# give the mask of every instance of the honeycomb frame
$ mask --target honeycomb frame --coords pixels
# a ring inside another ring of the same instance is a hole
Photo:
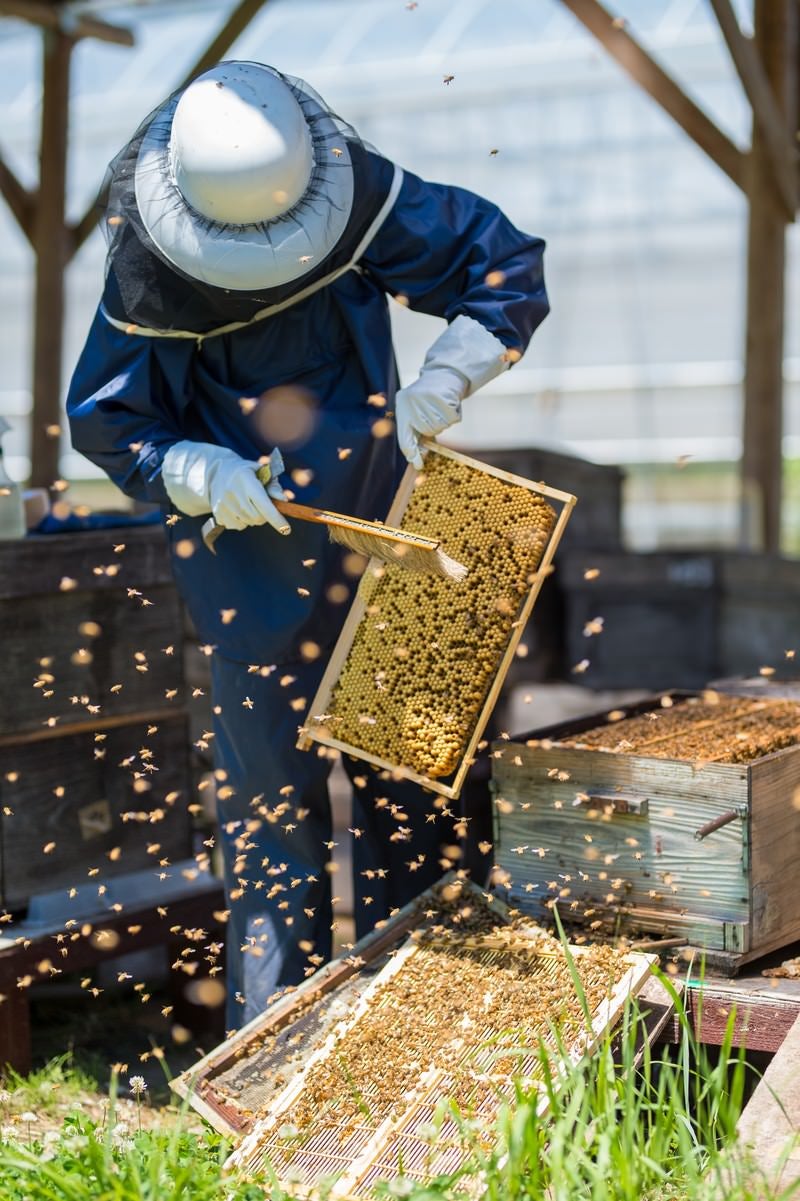
[[[407,763],[395,762],[351,741],[339,737],[327,722],[336,687],[346,667],[352,677],[350,657],[354,642],[369,609],[369,584],[380,586],[386,569],[378,558],[370,560],[316,694],[308,709],[297,744],[300,749],[310,750],[313,744],[324,746],[359,759],[390,773],[394,779],[408,779],[435,793],[450,799],[458,798],[489,718],[543,583],[552,570],[552,561],[577,497],[539,482],[534,482],[479,461],[429,440],[423,440],[423,445],[429,454],[443,457],[461,465],[480,476],[492,477],[545,498],[555,511],[555,519],[536,568],[529,576],[530,587],[520,598],[504,644],[494,658],[490,685],[475,719],[464,738],[458,764],[445,779],[435,778],[416,769]],[[401,482],[387,518],[387,524],[402,528],[408,506],[417,488],[418,470],[409,466]],[[419,625],[424,618],[415,613],[408,617]],[[428,686],[423,678],[419,684],[422,691]],[[486,602],[493,604],[496,598],[489,595]],[[419,638],[424,639],[426,631],[420,628]]]
[[[497,930],[508,929],[508,942],[488,935],[484,950],[480,934],[452,935],[449,952],[489,964],[519,958],[520,988],[554,990],[556,961],[561,962],[561,976],[573,978],[561,945],[537,928],[512,918],[512,913],[499,898],[452,874],[418,898],[416,915],[399,946],[393,950],[357,1000],[313,1050],[304,1067],[254,1116],[243,1138],[226,1163],[226,1170],[248,1174],[260,1170],[268,1159],[277,1178],[288,1185],[295,1155],[312,1172],[312,1178],[291,1180],[293,1196],[312,1196],[319,1181],[336,1176],[328,1196],[346,1198],[370,1195],[374,1179],[397,1175],[396,1148],[403,1146],[403,1165],[412,1151],[417,1165],[403,1171],[421,1183],[442,1170],[456,1170],[465,1159],[456,1128],[445,1121],[432,1153],[421,1138],[422,1127],[432,1119],[437,1101],[453,1085],[458,1072],[445,1046],[437,1067],[419,1068],[412,1087],[400,1101],[378,1105],[385,1064],[380,1055],[375,1062],[376,1085],[356,1090],[358,1115],[343,1116],[334,1095],[325,1113],[295,1133],[303,1136],[295,1153],[293,1133],[284,1124],[319,1066],[330,1060],[362,1023],[386,1022],[386,990],[421,959],[440,948],[438,940],[425,937],[430,923],[425,910],[449,890],[457,892],[456,904],[471,910],[485,909]],[[616,1024],[628,1001],[639,993],[650,976],[655,956],[616,951],[616,981],[598,964],[603,981],[587,1019],[576,999],[575,1027],[567,1041],[568,1055],[573,1063],[592,1053],[610,1028]],[[475,1067],[482,1056],[493,1063],[496,1035],[491,1017],[486,1030],[478,1023],[464,1038],[463,1061]],[[489,1124],[500,1102],[505,1081],[497,1079],[476,1104],[476,1114]],[[582,959],[591,959],[594,948],[570,945],[566,951],[580,975]],[[552,1050],[554,1010],[539,1031]],[[535,1071],[535,1055],[528,1049],[519,1062],[525,1072]],[[545,1114],[549,1105],[545,1088],[540,1091],[539,1113]],[[508,1065],[498,1060],[497,1069],[504,1076]],[[365,1105],[373,1115],[366,1121]]]

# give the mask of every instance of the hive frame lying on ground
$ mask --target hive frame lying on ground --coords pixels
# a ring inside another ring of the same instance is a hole
[[[325,1148],[299,1149],[298,1154],[329,1166],[331,1176],[339,1165],[341,1173],[327,1196],[342,1198],[363,1194],[378,1179],[397,1172],[391,1164],[396,1142],[417,1143],[417,1158],[424,1156],[440,1160],[435,1172],[454,1170],[464,1161],[464,1152],[450,1145],[426,1151],[417,1129],[431,1118],[436,1102],[447,1095],[447,1070],[421,1071],[419,1082],[405,1105],[382,1120],[350,1158],[336,1142],[336,1129],[326,1126],[322,1139]],[[280,1141],[280,1127],[285,1114],[304,1089],[307,1076],[318,1062],[330,1054],[338,1038],[357,1023],[369,1009],[377,992],[391,977],[401,972],[411,956],[426,946],[410,937],[365,989],[352,1013],[331,1030],[324,1043],[311,1056],[229,1158],[227,1168],[255,1172],[265,1157],[265,1147],[277,1136]],[[655,957],[631,954],[624,957],[628,970],[592,1015],[591,1025],[569,1047],[569,1058],[573,1063],[593,1051],[619,1016],[628,998],[637,994],[649,976]],[[495,897],[490,898],[491,909],[502,924],[511,920],[507,908]],[[463,896],[487,899],[488,894],[462,881]],[[292,1185],[298,1198],[318,1185],[319,1181]],[[453,1120],[446,1118],[439,1139],[447,1132],[451,1138],[458,1132]],[[589,952],[589,947],[569,947],[570,954],[576,959]],[[545,1113],[548,1107],[547,1091],[543,1088],[538,1112]],[[557,959],[559,954],[536,951],[535,959]],[[413,1151],[403,1161],[413,1175]],[[358,1142],[358,1130],[347,1137]],[[422,898],[435,895],[431,889]],[[521,930],[520,942],[527,941]],[[493,1115],[483,1113],[489,1122]]]
[[[308,750],[314,742],[339,751],[391,772],[394,778],[408,779],[449,799],[458,798],[482,736],[543,583],[552,570],[552,561],[577,498],[570,494],[523,478],[473,459],[428,440],[423,440],[423,445],[429,454],[439,455],[516,486],[524,488],[559,504],[561,508],[528,591],[516,613],[509,640],[498,662],[493,680],[466,746],[462,759],[449,784],[424,775],[407,766],[391,762],[335,737],[325,725],[315,723],[315,716],[327,713],[336,684],[348,657],[359,626],[366,612],[367,604],[359,591],[352,605],[317,691],[310,706],[297,744],[300,749]],[[418,471],[410,465],[402,480],[386,521],[388,525],[400,526],[413,492]],[[379,559],[371,559],[365,574],[384,568]]]
[[[228,1101],[216,1084],[219,1077],[237,1063],[257,1053],[261,1041],[289,1027],[308,1006],[332,997],[336,990],[359,973],[363,965],[370,965],[395,947],[420,922],[422,913],[434,899],[434,889],[428,889],[399,910],[393,917],[359,941],[351,950],[326,964],[297,987],[286,992],[283,996],[190,1068],[170,1082],[170,1087],[181,1097],[217,1131],[225,1136],[241,1136],[252,1128],[251,1116]],[[444,878],[446,882],[455,876],[451,873]]]
[[[480,899],[495,911],[500,921],[510,920],[509,908],[496,896],[451,871],[437,885],[424,891],[349,950],[319,969],[296,988],[289,990],[260,1014],[171,1082],[169,1086],[216,1130],[227,1137],[241,1137],[253,1129],[254,1115],[231,1102],[219,1082],[223,1074],[252,1062],[263,1053],[264,1040],[291,1028],[313,1005],[328,1006],[343,986],[385,962],[414,930],[423,924],[425,911],[437,902],[437,894],[445,886],[458,882],[465,900]],[[637,955],[631,957],[631,963],[646,964],[648,972],[654,957]],[[607,1015],[606,1026],[616,1020],[620,1007],[616,1005]],[[585,953],[583,948],[571,948],[578,955]],[[640,984],[635,982],[630,992],[637,992]],[[362,992],[371,986],[364,983]]]

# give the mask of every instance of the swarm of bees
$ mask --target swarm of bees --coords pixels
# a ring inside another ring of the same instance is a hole
[[[451,774],[459,763],[506,648],[555,522],[555,511],[541,495],[440,455],[430,455],[403,518],[404,527],[440,540],[445,551],[467,566],[470,573],[462,584],[390,567],[364,577],[361,588],[367,608],[336,686],[326,718],[339,739],[394,764],[410,767],[432,779]]]

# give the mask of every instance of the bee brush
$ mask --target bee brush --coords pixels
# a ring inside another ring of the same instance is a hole
[[[376,522],[344,515],[327,510],[272,498],[272,503],[285,516],[328,526],[330,539],[367,558],[375,556],[388,564],[396,564],[406,570],[428,573],[442,578],[461,582],[466,578],[467,568],[446,554],[437,540]],[[215,554],[214,545],[224,529],[211,518],[202,527],[203,542]],[[256,473],[264,485],[273,477],[266,463]]]

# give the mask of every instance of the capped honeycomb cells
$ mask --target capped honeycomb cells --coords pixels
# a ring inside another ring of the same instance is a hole
[[[404,766],[434,780],[453,774],[462,759],[552,531],[557,515],[542,495],[439,454],[430,453],[404,516],[402,527],[440,540],[445,553],[469,567],[467,579],[461,583],[388,566],[364,577],[359,591],[367,607],[328,705],[325,723],[337,739],[395,765]]]

